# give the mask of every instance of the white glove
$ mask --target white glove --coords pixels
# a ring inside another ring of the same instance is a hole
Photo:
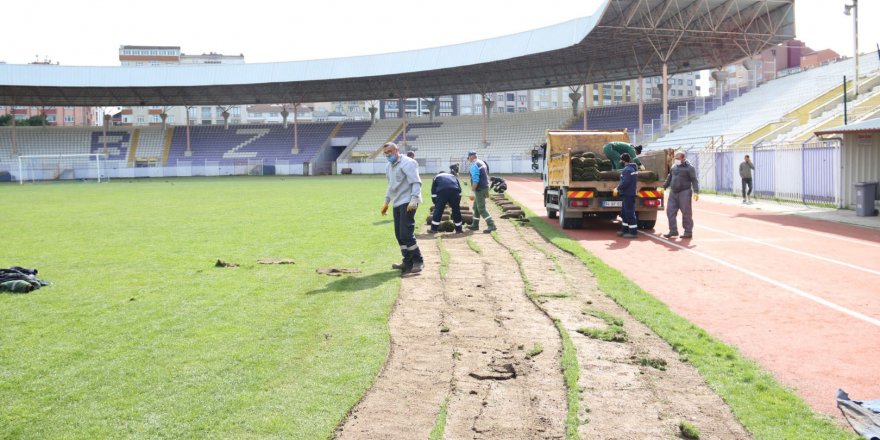
[[[645,165],[639,165],[639,171],[644,171],[647,169],[643,166]]]
[[[416,211],[419,205],[419,204],[416,200],[412,200],[407,206],[407,212],[412,212]]]

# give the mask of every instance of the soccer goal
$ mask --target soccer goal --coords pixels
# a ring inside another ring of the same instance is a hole
[[[20,185],[26,182],[72,180],[105,182],[109,180],[106,167],[106,154],[59,154],[57,155],[28,155],[18,156],[19,174]]]

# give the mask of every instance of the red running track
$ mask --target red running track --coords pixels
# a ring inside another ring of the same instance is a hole
[[[880,250],[880,232],[878,230],[703,201],[694,202],[694,239],[666,239],[660,235],[669,230],[665,212],[660,213],[655,230],[640,232],[638,240],[616,237],[617,223],[605,222],[586,223],[584,229],[563,231],[580,244],[669,306],[672,310],[732,346],[770,371],[781,384],[793,388],[814,410],[840,418],[835,401],[836,389],[843,388],[856,400],[880,399]],[[509,195],[544,217],[542,183],[535,179],[508,178]],[[547,220],[558,227],[558,220]]]

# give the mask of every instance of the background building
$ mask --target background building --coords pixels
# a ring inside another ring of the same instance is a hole
[[[163,112],[167,115],[165,123],[172,125],[185,125],[188,117],[190,125],[201,125],[224,124],[223,111],[229,112],[229,124],[241,124],[246,122],[247,112],[246,106],[240,105],[227,106],[224,102],[214,106],[193,106],[188,109],[182,106],[166,107],[161,106],[125,107],[121,110],[121,125],[147,126],[162,125],[161,116]],[[150,68],[155,66],[185,64],[245,64],[244,55],[225,55],[212,52],[198,55],[188,55],[181,52],[180,46],[140,46],[124,45],[119,48],[119,60],[122,66]]]
[[[57,107],[48,107],[2,106],[0,109],[0,116],[13,114],[15,120],[19,121],[26,120],[35,116],[45,116],[46,120],[46,125],[55,126],[88,126],[96,124],[92,107],[73,107],[69,106]],[[36,64],[45,65],[49,68],[60,64],[46,59],[45,60],[33,62],[29,64]],[[1,60],[0,64],[5,64]]]

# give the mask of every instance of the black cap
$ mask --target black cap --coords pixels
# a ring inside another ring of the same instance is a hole
[[[630,163],[632,159],[631,160],[631,156],[627,153],[624,153],[620,155],[620,160],[626,163]]]

